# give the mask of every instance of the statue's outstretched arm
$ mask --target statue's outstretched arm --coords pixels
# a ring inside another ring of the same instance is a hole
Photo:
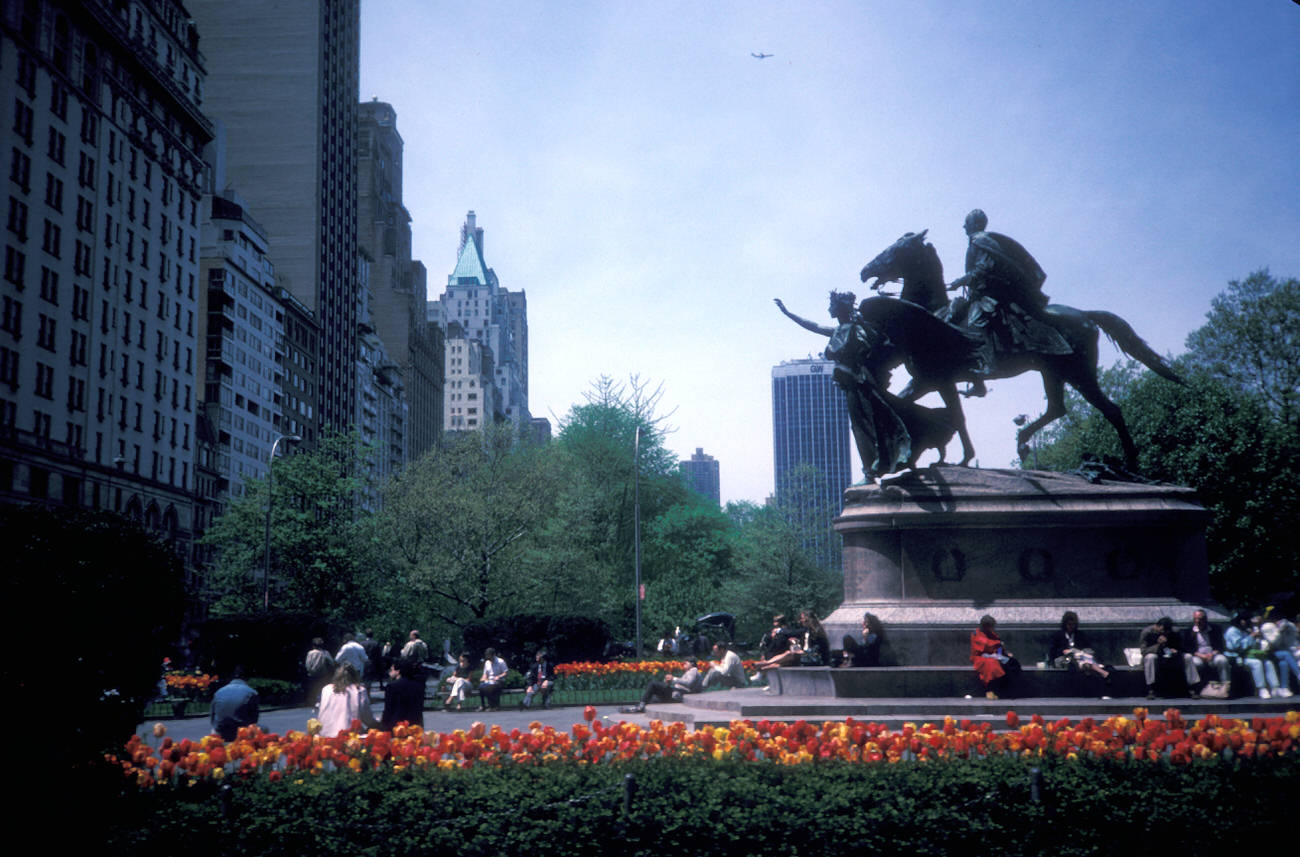
[[[780,299],[774,299],[774,302],[783,314],[800,326],[812,332],[820,334],[829,338],[834,332],[834,328],[820,325],[805,319],[789,311]]]

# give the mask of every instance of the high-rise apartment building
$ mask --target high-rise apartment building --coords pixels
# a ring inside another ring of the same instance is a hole
[[[319,355],[315,358],[318,425],[341,431],[349,428],[356,409],[357,305],[357,137],[359,61],[359,0],[187,0],[201,37],[208,70],[205,111],[225,125],[226,180],[243,194],[266,231],[278,283],[311,312],[319,325]]]
[[[705,454],[702,448],[697,448],[690,459],[679,462],[679,468],[685,476],[688,484],[697,494],[710,500],[715,504],[720,504],[720,470],[718,461],[711,455]]]
[[[204,198],[200,264],[201,300],[207,340],[200,362],[203,385],[202,414],[213,442],[211,467],[216,474],[215,499],[219,504],[243,496],[248,479],[266,477],[271,446],[283,430],[284,310],[275,285],[274,267],[267,255],[266,234],[237,196],[228,191]]]
[[[361,300],[358,312],[359,328],[357,374],[358,403],[354,426],[363,445],[364,479],[365,485],[359,498],[364,509],[377,510],[381,503],[379,488],[383,481],[398,472],[407,463],[409,421],[409,404],[400,366],[392,359],[384,343],[377,334],[372,319],[371,263],[363,248],[359,273]]]
[[[494,271],[484,263],[483,229],[476,226],[476,214],[471,210],[462,229],[457,265],[448,279],[447,289],[439,300],[429,302],[428,317],[447,331],[444,412],[447,416],[444,426],[448,431],[467,427],[468,420],[453,424],[453,416],[468,417],[469,384],[475,383],[483,361],[470,359],[469,352],[453,354],[455,337],[461,337],[487,347],[493,368],[491,376],[498,419],[509,419],[520,429],[527,428],[531,418],[528,408],[528,333],[526,296],[523,290],[512,292],[501,287]],[[475,409],[482,412],[480,403]]]
[[[444,407],[445,428],[449,431],[475,431],[490,423],[503,421],[505,417],[500,408],[500,393],[494,381],[494,362],[491,348],[472,337],[456,322],[452,322],[447,328],[446,351],[446,370],[448,381]]]
[[[818,517],[825,517],[825,527],[811,527],[811,543],[805,546],[812,556],[826,567],[840,568],[838,539],[831,530],[831,521],[841,510],[844,489],[851,483],[850,424],[844,394],[832,379],[834,363],[823,359],[810,358],[785,361],[772,369],[774,468],[777,499],[794,496]],[[822,475],[820,497],[807,496],[806,485],[796,484],[797,469],[802,465],[809,465]]]
[[[5,499],[116,509],[168,534],[183,554],[203,513],[194,500],[196,374],[199,325],[197,272],[204,146],[213,135],[203,105],[204,67],[194,26],[182,4],[173,0],[26,0],[0,5],[0,105],[10,123],[0,148],[10,168],[1,196],[6,213],[0,323],[0,493]]]
[[[407,426],[405,455],[412,460],[434,446],[441,435],[443,423],[444,341],[442,329],[427,320],[426,270],[420,262],[412,260],[410,218],[402,199],[403,141],[396,128],[396,114],[391,105],[375,100],[360,104],[358,140],[358,231],[360,247],[370,257],[369,298],[370,328],[384,346],[403,383],[410,417]]]

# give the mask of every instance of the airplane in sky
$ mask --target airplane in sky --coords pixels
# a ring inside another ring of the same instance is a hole
[[[761,60],[773,56],[773,54],[758,52],[757,53],[751,52],[751,56],[755,58]]]

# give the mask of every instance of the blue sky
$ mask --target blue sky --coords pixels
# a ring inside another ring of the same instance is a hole
[[[506,288],[526,290],[529,302],[531,407],[535,415],[562,417],[599,374],[662,381],[674,431],[667,443],[682,458],[700,446],[720,460],[723,499],[763,500],[772,490],[770,370],[778,361],[817,353],[825,342],[783,319],[771,302],[780,296],[793,311],[821,321],[830,288],[864,290],[856,275],[864,263],[904,232],[928,228],[950,281],[961,274],[965,245],[961,219],[974,206],[1032,251],[1049,275],[1045,289],[1055,302],[1120,313],[1161,353],[1177,354],[1228,281],[1265,266],[1278,276],[1300,276],[1300,6],[1290,0],[1143,2],[520,2],[471,4],[410,0],[367,0],[362,5],[361,95],[392,103],[405,144],[404,195],[413,220],[415,254],[429,269],[431,298],[439,295],[455,263],[459,228],[470,208],[485,231],[485,256]],[[1008,467],[1015,457],[1011,417],[1045,407],[1038,378],[993,382],[987,399],[968,402],[967,414],[982,467]],[[1103,364],[1118,356],[1103,344]]]

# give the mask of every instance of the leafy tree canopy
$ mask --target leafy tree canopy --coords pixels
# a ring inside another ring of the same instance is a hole
[[[29,743],[46,754],[34,768],[84,763],[92,754],[121,743],[141,719],[146,702],[156,695],[162,661],[177,638],[185,608],[184,571],[179,556],[156,535],[112,513],[0,506],[0,542],[6,549],[4,596],[14,608],[14,639],[39,643],[41,665],[30,664],[31,654],[9,659],[2,670],[6,685],[20,698],[39,707],[42,732],[58,738],[47,742],[17,741],[21,753]]]
[[[424,600],[435,619],[455,627],[486,616],[527,609],[545,588],[545,582],[535,574],[529,556],[554,509],[564,476],[563,458],[547,448],[519,442],[511,425],[490,425],[478,432],[456,433],[408,467],[386,487],[383,511],[377,516],[374,536],[397,586]]]
[[[359,538],[363,518],[357,514],[355,500],[363,485],[359,475],[360,448],[354,435],[324,436],[315,450],[297,452],[275,460],[271,536],[270,602],[273,607],[307,611],[332,621],[351,622],[369,614],[372,607],[373,581],[360,561],[364,545]],[[215,520],[202,541],[217,548],[217,565],[210,584],[213,612],[218,615],[258,611],[263,605],[267,480],[251,480],[245,495],[229,503],[224,513]]]
[[[1296,280],[1277,281],[1260,271],[1218,297],[1206,324],[1187,338],[1192,351],[1175,361],[1175,369],[1187,378],[1184,386],[1171,384],[1129,361],[1102,372],[1103,387],[1121,407],[1138,447],[1140,472],[1152,479],[1195,487],[1213,517],[1206,533],[1213,591],[1216,597],[1230,605],[1248,605],[1299,588],[1300,546],[1294,523],[1300,519],[1300,426],[1295,419],[1297,363],[1284,367],[1273,362],[1284,358],[1288,341],[1293,347],[1300,324],[1300,301],[1295,300]],[[1046,431],[1037,466],[1058,471],[1077,468],[1084,453],[1119,456],[1118,441],[1106,422],[1072,394],[1070,414]],[[1280,343],[1263,343],[1269,330],[1277,333]]]
[[[1214,299],[1206,324],[1189,335],[1186,342],[1189,362],[1231,386],[1258,395],[1275,417],[1285,425],[1300,426],[1300,280],[1293,278],[1279,280],[1262,268],[1242,280],[1231,280],[1226,291]]]

